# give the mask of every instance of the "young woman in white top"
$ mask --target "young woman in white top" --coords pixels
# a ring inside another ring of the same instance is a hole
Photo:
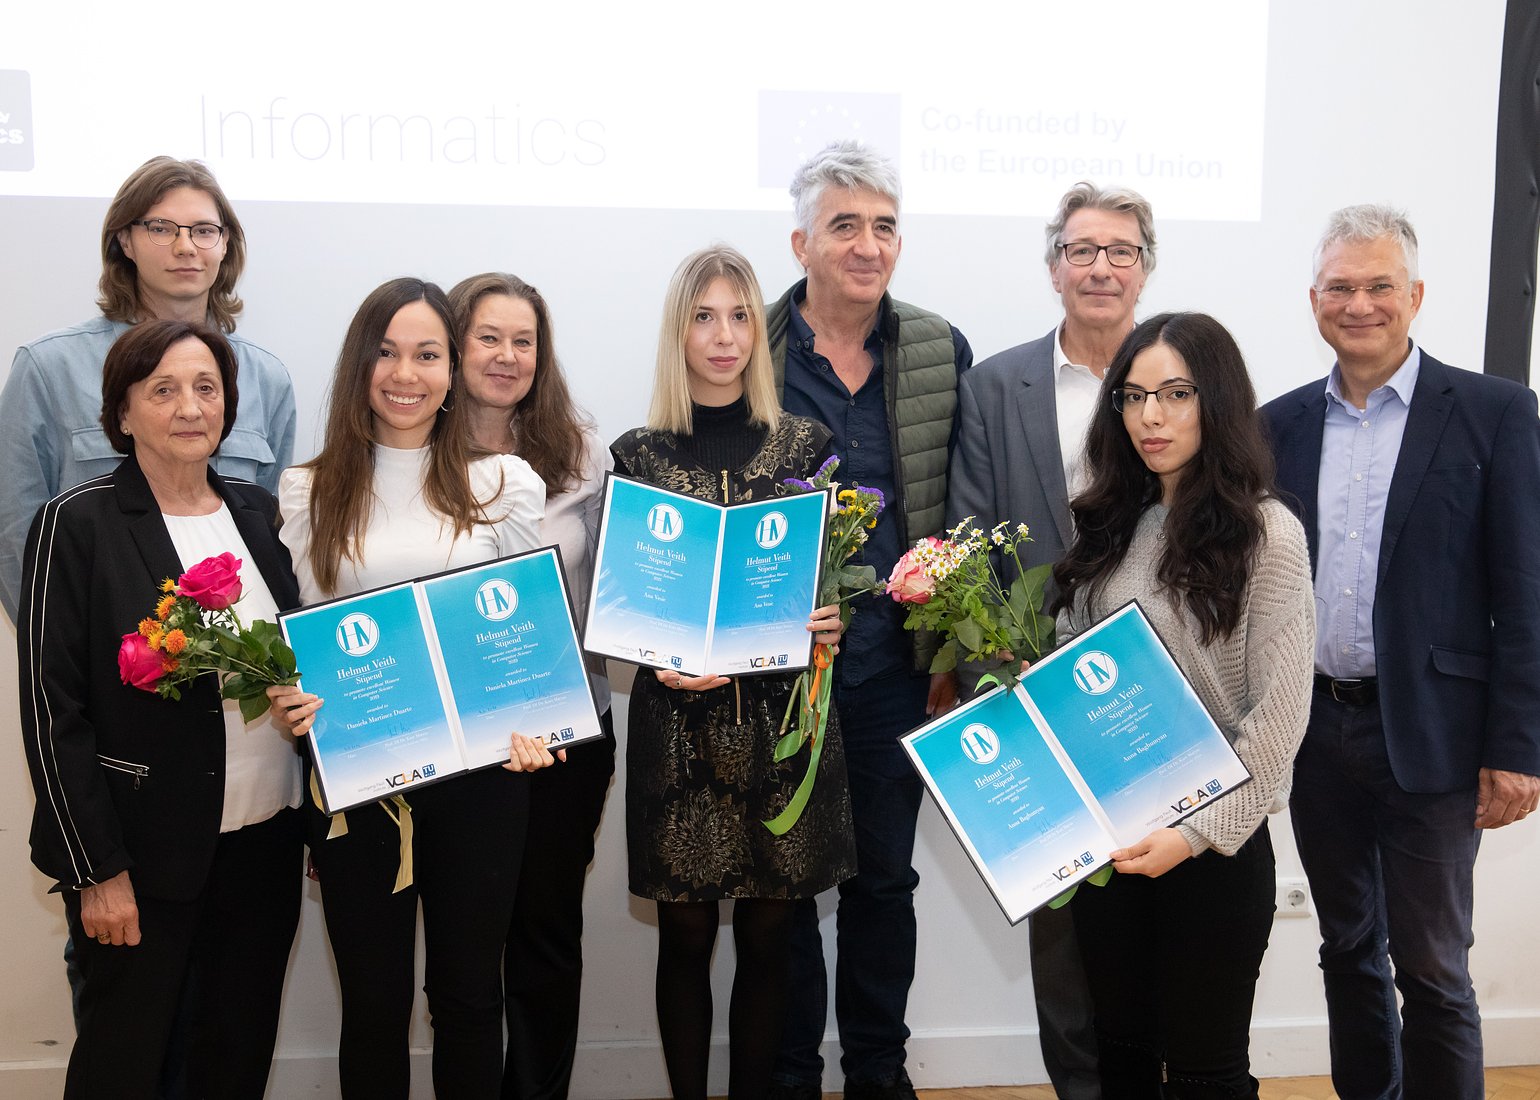
[[[425,988],[434,1031],[433,1082],[438,1096],[473,1099],[497,1097],[502,1073],[501,956],[518,880],[528,802],[528,776],[495,767],[406,792],[408,812],[386,802],[350,811],[345,834],[333,836],[332,821],[308,801],[309,837],[342,994],[343,1014],[338,1066],[344,1098],[406,1098],[409,1089],[408,1036],[414,992],[414,956],[418,902],[422,903],[426,949]],[[528,464],[513,455],[475,457],[464,424],[454,327],[446,296],[437,285],[403,277],[380,286],[364,301],[348,330],[333,380],[324,445],[315,460],[285,472],[280,483],[281,538],[292,554],[303,601],[307,604],[538,547],[546,488]],[[307,732],[324,700],[289,689],[273,689],[298,734]],[[527,770],[552,762],[543,746],[514,736],[509,769]],[[394,891],[403,852],[404,812],[411,815],[412,883]]]
[[[508,1039],[503,1086],[504,1100],[567,1096],[577,1041],[582,968],[583,891],[617,751],[604,660],[590,657],[590,680],[606,738],[572,748],[563,763],[531,779],[529,825],[522,872],[504,955],[504,993]],[[539,473],[546,486],[546,511],[540,542],[559,546],[579,627],[586,615],[606,472],[613,463],[592,422],[573,401],[556,353],[549,310],[539,291],[515,275],[491,272],[463,279],[448,294],[462,348],[464,417],[474,443],[485,452],[520,455]]]
[[[1257,1082],[1249,1075],[1249,1030],[1254,990],[1274,915],[1274,858],[1265,820],[1286,803],[1293,759],[1305,731],[1313,680],[1314,598],[1304,529],[1273,493],[1273,457],[1260,426],[1253,389],[1238,346],[1218,321],[1198,313],[1155,316],[1134,328],[1108,367],[1086,442],[1091,484],[1071,502],[1076,538],[1055,571],[1062,632],[1076,633],[1135,598],[1250,771],[1253,780],[1172,827],[1161,828],[1112,854],[1117,873],[1105,887],[1081,886],[1071,905],[1094,1004],[1103,1096],[1130,1100],[1214,1100],[1256,1097]]]

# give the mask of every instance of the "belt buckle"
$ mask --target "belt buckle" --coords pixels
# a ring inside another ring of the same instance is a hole
[[[1332,678],[1331,683],[1331,693],[1333,700],[1344,705],[1358,705],[1356,701],[1358,697],[1356,693],[1361,691],[1363,683],[1362,679],[1345,679]],[[1339,694],[1339,685],[1353,697],[1345,698]]]

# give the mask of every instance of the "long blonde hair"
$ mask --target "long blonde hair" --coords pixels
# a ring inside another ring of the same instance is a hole
[[[693,434],[692,406],[685,355],[686,333],[698,304],[715,278],[726,278],[751,314],[754,331],[753,348],[742,375],[750,422],[774,430],[782,413],[775,387],[762,294],[759,283],[747,259],[730,246],[718,244],[692,254],[682,262],[672,278],[665,301],[659,339],[654,388],[646,426],[683,435]]]

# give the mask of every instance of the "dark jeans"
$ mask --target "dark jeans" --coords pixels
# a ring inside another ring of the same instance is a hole
[[[1256,1081],[1249,1074],[1249,1034],[1255,987],[1274,914],[1274,856],[1266,820],[1233,857],[1210,850],[1156,878],[1116,874],[1105,887],[1082,885],[1071,904],[1095,1008],[1103,1095],[1111,1100],[1239,1100],[1256,1097]]]
[[[493,767],[408,793],[413,822],[414,885],[393,894],[400,849],[398,826],[377,803],[347,811],[348,834],[325,840],[329,820],[311,804],[308,811],[312,852],[319,878],[327,931],[337,969],[342,1001],[339,1073],[342,1096],[350,1100],[406,1100],[410,1084],[408,1041],[414,990],[418,902],[422,907],[426,959],[424,987],[434,1031],[432,1071],[435,1094],[460,1100],[498,1097],[502,1075],[503,1000],[501,964],[523,852],[530,777]]]
[[[195,1020],[180,1022],[186,1028],[188,1091],[193,1096],[261,1100],[265,1091],[278,1024],[283,984],[300,910],[303,864],[301,817],[298,810],[282,810],[274,818],[221,835],[203,893],[193,901],[175,902],[138,895],[141,943],[134,947],[103,945],[82,931],[79,893],[65,892],[66,917],[82,979],[79,995],[79,1034],[68,1065],[65,1097],[149,1100],[160,1093],[165,1055],[184,993],[184,974],[195,965],[203,995]]]
[[[583,892],[587,873],[594,854],[596,832],[615,765],[616,746],[610,709],[600,716],[606,739],[569,748],[567,759],[530,776],[529,824],[512,920],[508,928],[503,965],[505,1007],[508,1041],[502,1085],[503,1100],[544,1100],[568,1096],[576,1047],[582,973]]]
[[[838,887],[835,1011],[842,1051],[842,1066],[847,1082],[887,1083],[903,1073],[908,1028],[904,1018],[915,966],[916,932],[913,897],[919,878],[911,864],[922,785],[897,738],[925,721],[929,676],[902,673],[876,678],[851,689],[836,686],[834,696],[844,741],[859,873]],[[788,1083],[820,1082],[823,1063],[819,1050],[826,1022],[828,986],[815,899],[798,902],[792,930],[788,1011],[775,1078]]]
[[[1391,773],[1378,706],[1351,707],[1316,692],[1306,736],[1296,762],[1291,814],[1300,853],[1315,899],[1323,942],[1320,953],[1328,1011],[1333,1083],[1343,1100],[1478,1100],[1484,1095],[1481,1021],[1468,968],[1473,912],[1473,870],[1481,832],[1474,828],[1475,790],[1467,789],[1445,794],[1412,794],[1402,790]],[[1396,988],[1404,1005],[1397,1011]]]

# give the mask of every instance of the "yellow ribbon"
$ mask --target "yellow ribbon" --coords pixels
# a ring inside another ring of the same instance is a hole
[[[389,800],[397,805],[399,813],[393,812],[383,799],[378,804],[397,826],[400,834],[400,851],[397,875],[392,893],[400,892],[413,884],[413,822],[410,805],[402,795],[392,795]],[[348,827],[345,811],[330,815],[331,824],[326,839],[330,840],[348,834]],[[324,810],[315,774],[312,770],[310,777],[310,792],[317,808]]]

